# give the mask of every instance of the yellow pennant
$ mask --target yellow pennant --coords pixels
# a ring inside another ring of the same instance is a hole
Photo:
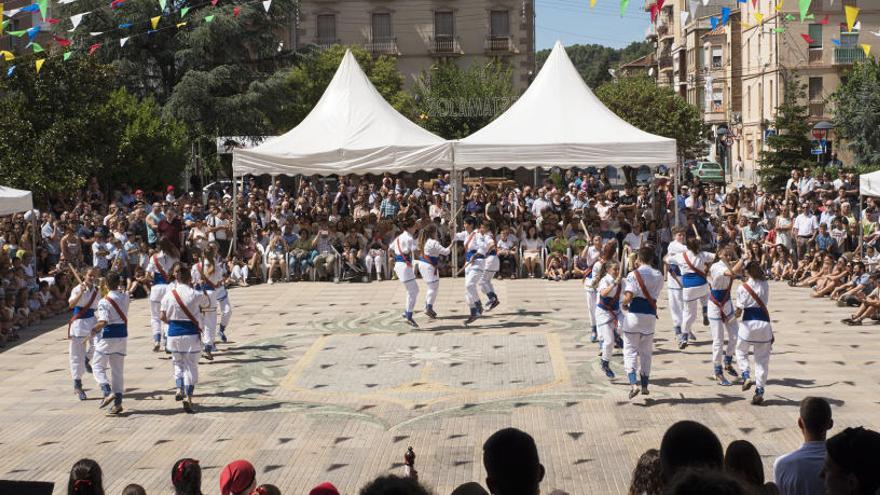
[[[35,62],[36,72],[38,75],[45,61],[45,59],[37,59]]]
[[[743,29],[749,29],[752,27],[751,24],[744,20],[743,22],[742,20],[742,25]]]
[[[595,7],[597,0],[590,0],[590,7],[593,8]],[[2,5],[1,3],[0,5]]]
[[[3,34],[3,29],[4,25],[3,22],[0,22],[0,36],[1,35]],[[4,3],[0,3],[0,13],[3,13]],[[0,21],[4,20],[1,18],[0,18]]]
[[[858,16],[860,9],[857,7],[846,5],[845,8],[845,12],[848,29],[849,32],[852,32]]]
[[[778,0],[778,2],[775,8],[776,12],[781,12],[783,7],[784,1],[785,0]]]
[[[0,52],[0,56],[2,56],[5,61],[9,61],[14,60],[15,57],[13,53],[9,51],[3,50],[1,51]]]
[[[176,26],[178,29],[187,25],[187,22],[179,22],[181,23],[177,23]]]
[[[758,23],[761,24],[763,23],[763,14],[759,12],[756,12],[754,15],[755,18]]]
[[[155,16],[150,19],[152,27],[152,29],[156,29],[157,26],[161,17],[162,16]]]
[[[866,57],[870,57],[871,45],[867,44],[862,44],[861,46],[866,56]]]

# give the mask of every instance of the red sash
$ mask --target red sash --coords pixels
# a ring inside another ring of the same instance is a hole
[[[88,302],[85,306],[79,306],[83,309],[81,311],[73,315],[69,321],[68,326],[68,339],[72,338],[71,337],[71,327],[73,322],[79,319],[83,318],[83,314],[86,310],[90,309],[95,299],[98,292],[98,288],[94,288],[92,295]]]
[[[768,320],[770,316],[768,309],[765,304],[753,289],[747,283],[743,283],[742,286],[756,302],[760,308],[764,311],[767,316]]]
[[[172,289],[171,293],[175,299],[181,309],[192,323],[195,325],[199,332],[202,333],[202,330],[198,322],[183,302],[176,290],[177,289]]]
[[[433,269],[435,276],[437,273],[438,268],[436,263],[427,255],[423,254],[421,258],[421,261],[425,262],[431,265]]]
[[[170,283],[171,279],[165,271],[162,266],[158,261],[158,255],[154,254],[152,258],[153,264],[159,272],[160,274],[166,282],[166,283]]]
[[[588,278],[591,276],[592,272],[592,264],[590,264],[590,265],[585,272],[584,276],[583,277],[583,282],[585,285],[587,278]]]
[[[127,323],[127,317],[115,301],[111,298],[108,296],[104,298],[114,309],[126,325]]]
[[[403,252],[400,246],[399,239],[399,237],[395,240],[398,253],[398,255],[402,257],[403,258],[405,263],[408,267],[412,266],[410,258],[404,253]]]
[[[683,252],[683,257],[686,263],[691,270],[699,276],[704,279],[706,279],[706,273],[702,271],[701,271],[694,266],[690,260],[687,254],[687,252]]]
[[[659,319],[657,312],[656,300],[650,295],[637,268],[633,272],[640,289],[644,297],[648,302],[651,307],[655,313],[655,318]]]
[[[198,263],[196,266],[198,272],[202,280],[202,284],[208,286],[211,290],[215,290],[216,288],[215,284],[212,283],[205,274],[203,270],[203,266],[202,263]]]
[[[473,239],[473,238],[476,233],[477,232],[472,232],[469,236],[466,240],[465,239],[464,246],[466,251],[469,247],[469,245]]]

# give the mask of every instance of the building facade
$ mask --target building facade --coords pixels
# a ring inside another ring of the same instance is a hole
[[[451,59],[464,68],[487,57],[499,58],[508,62],[512,70],[514,88],[520,93],[529,85],[535,66],[535,47],[534,0],[426,0],[422,1],[396,0],[302,0],[299,7],[294,46],[316,45],[324,48],[334,44],[359,45],[376,55],[388,55],[396,57],[399,70],[404,74],[407,85],[411,85],[420,72],[431,67],[438,59]]]
[[[797,2],[778,0],[709,0],[705,6],[702,0],[667,0],[657,12],[655,23],[647,38],[656,43],[657,83],[674,89],[699,109],[711,131],[707,137],[709,157],[727,166],[736,180],[754,181],[761,150],[766,146],[766,136],[773,131],[770,125],[776,116],[776,108],[784,97],[785,77],[795,77],[806,89],[806,102],[812,123],[833,119],[833,108],[830,99],[853,63],[866,58],[862,45],[870,45],[872,55],[880,50],[880,38],[869,33],[869,28],[880,28],[880,0],[813,0],[810,9],[811,18],[801,21]],[[862,28],[849,31],[844,12],[845,5],[860,8],[858,19]],[[721,24],[722,9],[729,9],[727,23]],[[645,0],[645,10],[650,11],[657,0]],[[839,150],[839,156],[845,163],[849,162],[846,150]],[[743,176],[738,175],[736,164],[743,164]],[[663,26],[671,26],[677,32],[670,34]]]

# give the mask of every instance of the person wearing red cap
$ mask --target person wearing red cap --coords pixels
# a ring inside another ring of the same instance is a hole
[[[220,476],[220,485],[221,495],[250,495],[256,486],[255,470],[252,464],[245,460],[236,460],[225,466]]]
[[[331,482],[325,482],[318,485],[312,489],[309,493],[309,495],[340,495],[337,489]]]
[[[165,200],[169,203],[173,203],[175,200],[174,186],[173,185],[169,185],[166,189],[166,196]]]

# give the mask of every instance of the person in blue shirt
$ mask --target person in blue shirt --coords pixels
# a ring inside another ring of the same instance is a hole
[[[816,248],[820,251],[827,252],[833,252],[836,248],[836,242],[829,233],[827,225],[823,223],[819,223],[819,232],[816,234],[815,239]]]

